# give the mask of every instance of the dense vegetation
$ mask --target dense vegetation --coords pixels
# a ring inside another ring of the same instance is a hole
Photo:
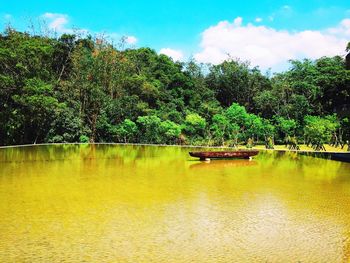
[[[350,136],[348,118],[350,111],[350,70],[346,69],[345,59],[341,57],[323,57],[317,60],[292,61],[288,71],[270,76],[245,62],[229,60],[217,65],[201,65],[192,60],[187,63],[174,62],[168,57],[148,48],[130,49],[121,47],[116,48],[104,40],[89,37],[79,38],[74,35],[63,35],[58,38],[31,35],[8,28],[0,37],[0,145],[52,142],[116,142],[219,145],[230,145],[263,143],[272,148],[274,143],[287,143],[292,147],[303,142],[309,143],[316,149],[322,149],[325,142],[343,146]]]

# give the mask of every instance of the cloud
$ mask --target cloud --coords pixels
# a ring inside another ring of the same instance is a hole
[[[184,56],[182,51],[178,50],[176,50],[169,48],[163,48],[158,52],[161,54],[162,54],[166,55],[170,57],[175,61],[180,61],[182,60]]]
[[[132,44],[136,44],[138,40],[136,37],[132,36],[126,36],[125,41],[127,42],[125,43]]]
[[[41,17],[48,21],[48,25],[49,29],[53,30],[59,33],[71,33],[74,31],[71,29],[66,27],[69,21],[68,16],[69,15],[56,13],[52,13],[46,12],[48,13],[44,13]]]
[[[259,65],[262,69],[266,69],[270,68],[275,69],[284,64],[290,59],[297,59],[308,58],[315,59],[324,56],[330,56],[343,54],[350,32],[350,19],[345,19],[340,22],[338,26],[320,31],[314,30],[308,30],[297,32],[292,32],[284,30],[279,30],[266,26],[258,26],[250,24],[242,25],[242,19],[239,17],[232,22],[222,21],[215,25],[208,28],[202,33],[201,45],[201,51],[195,54],[194,57],[197,61],[205,63],[220,63],[229,57],[236,57],[241,59],[250,61],[254,66]]]
[[[330,34],[338,36],[340,38],[343,36],[347,36],[345,37],[350,38],[350,20],[348,17],[347,19],[343,19],[337,27],[331,28],[330,28],[326,31]]]
[[[116,43],[120,42],[122,39],[128,44],[132,45],[137,43],[138,39],[134,36],[130,35],[131,36],[124,36],[118,33],[114,32],[110,33],[106,32],[96,32],[90,31],[86,29],[74,29],[68,26],[70,21],[69,20],[69,16],[65,14],[47,12],[41,15],[41,18],[48,22],[48,28],[60,34],[66,33],[70,34],[77,33],[82,35],[86,35],[89,32],[97,37],[97,38],[102,39]]]
[[[70,34],[79,34],[84,35],[86,34],[90,31],[86,29],[79,29],[71,27],[68,27],[69,22],[69,16],[65,14],[47,12],[39,16],[43,19],[48,22],[48,28],[60,34],[65,34],[63,33]]]
[[[242,22],[243,22],[243,18],[242,17],[238,17],[234,19],[233,24],[233,25],[238,27],[241,26]]]
[[[254,20],[258,23],[262,22],[263,19],[259,17],[258,17]]]

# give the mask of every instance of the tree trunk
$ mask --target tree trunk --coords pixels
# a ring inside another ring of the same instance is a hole
[[[96,130],[97,116],[98,116],[97,114],[93,114],[91,121],[91,127],[92,133],[90,138],[90,142],[93,143],[95,142],[96,134]]]

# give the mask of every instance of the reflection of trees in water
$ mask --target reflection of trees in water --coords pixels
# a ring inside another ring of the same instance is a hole
[[[87,145],[80,145],[69,144],[65,145],[36,145],[20,147],[6,148],[0,149],[0,162],[19,162],[42,161],[66,160],[78,157],[79,149],[83,149]]]
[[[295,152],[269,151],[261,151],[256,160],[259,161],[259,166],[264,170],[269,171],[280,172],[281,176],[287,173],[293,173],[297,179],[298,178],[303,177],[304,179],[320,181],[321,180],[329,181],[330,180],[339,180],[341,177],[344,180],[350,180],[345,178],[345,172],[350,170],[350,164],[320,158],[312,157],[313,156],[299,154]]]
[[[128,165],[132,165],[139,168],[146,167],[162,167],[166,166],[176,168],[176,166],[183,167],[187,167],[191,169],[206,170],[229,169],[227,168],[237,169],[254,166],[258,169],[267,173],[271,170],[282,173],[294,172],[296,177],[303,177],[312,180],[328,180],[348,181],[348,177],[345,171],[349,171],[350,164],[310,157],[298,154],[295,152],[261,151],[257,157],[252,161],[244,160],[214,160],[209,163],[190,161],[191,159],[188,155],[188,151],[194,150],[190,148],[135,145],[104,145],[100,144],[92,145],[88,144],[84,145],[65,144],[61,145],[43,145],[0,149],[0,162],[9,162],[15,164],[19,162],[24,162],[71,161],[80,161],[85,165],[90,167],[94,165],[102,167],[107,166]]]

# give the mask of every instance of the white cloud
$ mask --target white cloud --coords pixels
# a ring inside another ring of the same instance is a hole
[[[59,33],[72,33],[73,30],[66,27],[69,21],[68,19],[68,15],[56,13],[46,13],[42,15],[42,18],[48,20],[48,25],[49,29],[51,29]]]
[[[182,51],[178,50],[176,50],[169,48],[162,48],[159,52],[160,54],[164,54],[170,57],[175,61],[180,61],[182,60],[184,56]]]
[[[259,17],[258,17],[254,20],[258,23],[262,22],[263,19]]]
[[[242,25],[242,18],[237,18],[231,23],[227,21],[222,21],[217,24],[206,29],[202,34],[201,46],[202,50],[194,55],[195,59],[200,62],[217,64],[228,58],[228,55],[246,60],[250,60],[253,66],[258,65],[263,69],[271,68],[274,69],[285,63],[290,59],[297,59],[308,58],[315,59],[324,56],[330,56],[343,54],[350,32],[350,19],[345,19],[336,27],[320,31],[314,30],[308,30],[297,32],[284,31],[265,26],[257,26],[250,24]]]
[[[48,28],[58,33],[59,34],[65,34],[63,33],[70,34],[76,34],[85,35],[90,31],[86,29],[82,29],[74,28],[71,26],[68,27],[69,22],[69,17],[67,14],[53,13],[47,12],[39,16],[43,19],[48,23]]]
[[[327,30],[329,34],[337,35],[339,37],[345,36],[349,38],[350,38],[350,20],[348,17],[347,19],[343,19],[338,26],[334,28],[330,28]]]
[[[233,24],[233,25],[238,27],[239,25],[240,27],[243,21],[242,17],[238,17],[234,19]]]
[[[69,24],[69,17],[67,14],[53,13],[47,12],[43,14],[42,13],[41,18],[48,22],[48,28],[60,34],[66,33],[71,34],[79,34],[83,36],[90,32],[90,34],[95,35],[97,39],[102,39],[107,41],[115,43],[119,43],[123,40],[127,44],[132,45],[137,43],[138,39],[134,36],[130,35],[128,36],[124,36],[118,33],[114,32],[109,33],[107,32],[98,32],[90,31],[86,29],[80,29],[72,28]]]
[[[128,36],[125,38],[126,42],[126,43],[131,44],[137,44],[135,43],[139,40],[135,37],[133,36]]]

